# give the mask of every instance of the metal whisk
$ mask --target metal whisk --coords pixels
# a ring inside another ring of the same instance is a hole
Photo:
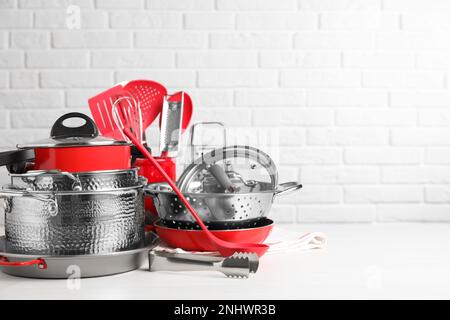
[[[140,107],[139,102],[132,97],[128,96],[124,96],[117,99],[113,104],[112,109],[112,113],[114,120],[116,124],[120,124],[119,128],[126,127],[132,132],[135,137],[137,137],[140,143],[145,143],[142,114]],[[127,138],[121,129],[120,131],[125,141]]]

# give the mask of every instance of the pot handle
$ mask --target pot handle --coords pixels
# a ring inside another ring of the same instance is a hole
[[[94,121],[88,116],[84,114],[77,112],[71,112],[64,115],[57,119],[53,125],[51,131],[50,136],[55,139],[61,139],[73,137],[83,137],[94,138],[99,135],[98,129]],[[84,124],[78,127],[68,127],[63,124],[64,121],[71,118],[79,118],[85,120]]]
[[[144,187],[144,194],[150,196],[151,196],[155,206],[156,207],[160,206],[160,203],[158,197],[158,193],[159,191],[157,187],[158,187],[159,183],[154,183],[152,184],[148,184],[148,185]]]
[[[30,170],[25,174],[15,174],[11,173],[10,176],[13,177],[19,177],[28,179],[31,178],[37,178],[41,176],[44,176],[48,174],[59,174],[67,177],[71,180],[73,181],[72,188],[73,191],[82,191],[82,187],[81,182],[78,176],[69,172],[57,170]]]
[[[0,166],[16,164],[16,163],[20,163],[34,160],[35,156],[34,153],[34,149],[17,149],[19,150],[14,150],[10,151],[0,152]]]
[[[277,189],[275,192],[275,196],[278,196],[287,194],[300,189],[302,188],[302,185],[297,182],[285,182],[287,183],[282,183],[278,185]]]
[[[56,200],[49,197],[35,194],[32,194],[27,191],[17,190],[10,190],[0,189],[0,198],[17,197],[30,197],[36,200],[38,200],[47,203],[47,207],[48,211],[51,216],[56,216],[58,212],[58,205]]]
[[[21,261],[20,262],[16,261],[12,262],[7,257],[3,256],[0,255],[0,266],[7,267],[19,267],[37,265],[38,268],[42,270],[47,269],[47,264],[44,259],[40,258],[34,259],[33,260]]]

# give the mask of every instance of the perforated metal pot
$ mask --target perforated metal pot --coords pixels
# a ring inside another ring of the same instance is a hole
[[[270,183],[259,182],[259,191],[257,192],[232,194],[228,193],[183,193],[183,194],[196,211],[204,223],[213,223],[216,225],[222,225],[255,219],[267,216],[271,208],[274,197],[292,192],[301,188],[303,186],[296,182],[289,182],[281,184],[273,191]],[[171,221],[179,223],[183,222],[192,223],[195,221],[177,196],[167,184],[161,183],[147,185],[145,188],[146,193],[152,196],[159,216],[166,223]]]
[[[26,254],[65,255],[96,254],[103,254],[133,249],[141,246],[144,239],[144,201],[143,190],[146,180],[142,178],[137,186],[105,191],[61,191],[49,192],[18,190],[9,186],[0,191],[0,195],[5,201],[5,224],[6,244],[8,252]]]

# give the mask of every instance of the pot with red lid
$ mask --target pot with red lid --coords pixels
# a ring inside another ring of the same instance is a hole
[[[120,141],[100,136],[96,125],[91,118],[81,113],[73,112],[64,115],[57,119],[51,130],[49,138],[31,143],[21,144],[17,145],[18,150],[5,152],[0,154],[0,165],[7,165],[9,170],[14,167],[16,169],[12,171],[23,171],[27,169],[40,170],[58,170],[68,172],[82,172],[112,170],[123,170],[131,168],[131,158],[130,143],[124,141]],[[70,127],[64,124],[69,119],[74,119],[76,118],[80,119],[85,122],[77,127]],[[34,157],[34,164],[30,164]],[[29,163],[23,166],[24,161]],[[34,156],[31,151],[34,150]]]

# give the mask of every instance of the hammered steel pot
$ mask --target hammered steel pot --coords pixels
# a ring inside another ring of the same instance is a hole
[[[133,169],[123,170],[97,171],[76,173],[63,172],[58,170],[31,170],[23,174],[10,174],[11,183],[15,188],[36,191],[91,191],[114,190],[120,188],[132,187],[139,184],[138,173],[138,168],[131,168]]]
[[[15,189],[10,186],[0,191],[0,196],[5,199],[5,225],[6,245],[9,252],[25,254],[64,255],[97,254],[104,254],[137,248],[141,246],[144,239],[144,199],[143,188],[146,181],[140,178],[140,183],[136,186],[105,191],[70,191],[38,192]]]

